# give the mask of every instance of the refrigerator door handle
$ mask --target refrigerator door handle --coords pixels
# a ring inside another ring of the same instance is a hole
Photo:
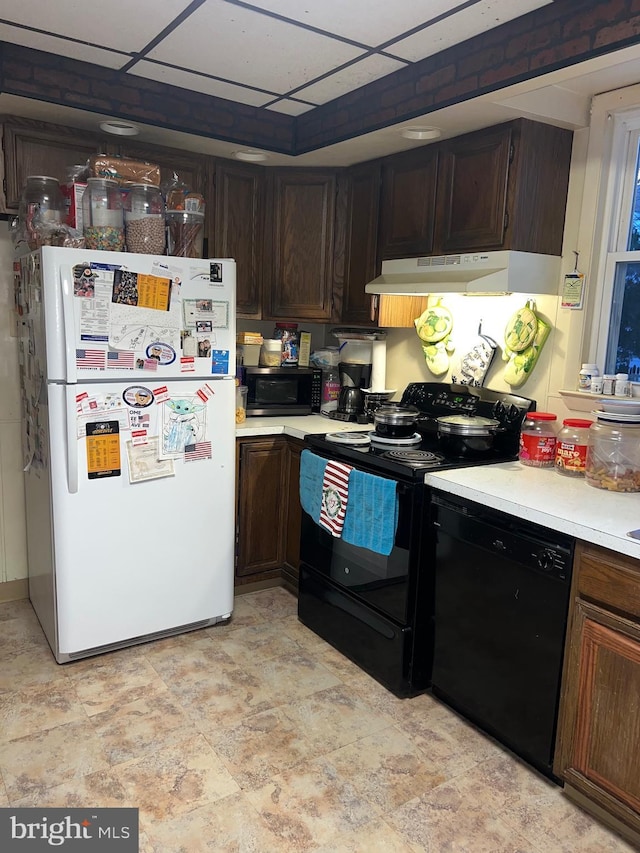
[[[66,398],[66,444],[68,489],[70,494],[76,494],[78,491],[78,449],[77,426],[77,408],[75,388],[71,386],[66,386],[65,390]]]
[[[71,267],[63,265],[60,269],[60,277],[64,330],[66,366],[66,383],[77,383],[77,376],[75,342],[75,328],[73,302],[73,276]],[[74,402],[74,413],[75,411],[75,400]]]

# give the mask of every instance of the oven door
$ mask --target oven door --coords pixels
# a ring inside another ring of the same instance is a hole
[[[388,556],[374,552],[366,548],[351,545],[333,536],[314,522],[308,514],[303,512],[301,531],[301,562],[305,563],[318,574],[332,581],[336,586],[345,590],[364,604],[402,625],[411,621],[410,606],[411,560],[416,558],[417,534],[421,526],[419,516],[423,501],[415,499],[420,486],[398,483],[399,515],[394,547]]]

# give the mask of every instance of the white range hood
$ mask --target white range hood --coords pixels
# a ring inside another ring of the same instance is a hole
[[[514,251],[494,251],[391,260],[382,262],[381,275],[365,286],[365,292],[373,294],[407,295],[440,293],[485,294],[519,293],[536,294],[558,294],[561,263],[561,257]]]

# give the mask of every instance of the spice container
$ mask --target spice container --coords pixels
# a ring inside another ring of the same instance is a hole
[[[127,199],[127,207],[124,213],[127,250],[134,253],[163,254],[165,250],[165,238],[164,203],[159,188],[148,184],[134,184],[129,191]]]
[[[519,460],[525,465],[536,467],[553,467],[555,462],[556,438],[556,431],[555,424],[557,417],[554,413],[536,412],[531,412],[527,415],[521,431],[519,443]]]
[[[592,421],[584,419],[564,419],[563,427],[558,434],[557,438],[555,456],[555,467],[557,472],[567,476],[579,477],[584,476],[586,464],[589,431]]]
[[[281,363],[284,365],[297,365],[299,356],[299,345],[298,324],[279,322],[274,328],[273,338],[281,340],[282,350]]]
[[[599,419],[589,429],[585,479],[590,486],[617,492],[640,492],[640,422],[634,423],[609,421]]]
[[[89,178],[82,199],[83,221],[83,230],[87,249],[111,251],[123,251],[125,242],[122,197],[117,181],[104,178]]]
[[[282,341],[279,339],[265,339],[262,344],[260,354],[260,365],[267,367],[280,367],[282,362]]]
[[[200,213],[175,210],[166,210],[167,250],[169,255],[179,257],[198,258],[202,257],[204,230],[204,213]]]

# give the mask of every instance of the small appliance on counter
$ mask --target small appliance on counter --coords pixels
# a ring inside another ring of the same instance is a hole
[[[380,391],[384,391],[384,374],[386,370],[386,331],[379,329],[345,329],[332,329],[332,334],[339,340],[339,359],[338,368],[340,388],[336,410],[328,413],[329,418],[338,420],[365,424],[369,422],[369,417],[365,410],[365,389],[373,392],[373,377],[377,376],[376,382],[381,384]],[[374,366],[374,354],[377,360]]]
[[[243,384],[247,387],[246,416],[282,416],[305,415],[320,412],[322,389],[322,370],[318,368],[286,367],[243,366]]]

